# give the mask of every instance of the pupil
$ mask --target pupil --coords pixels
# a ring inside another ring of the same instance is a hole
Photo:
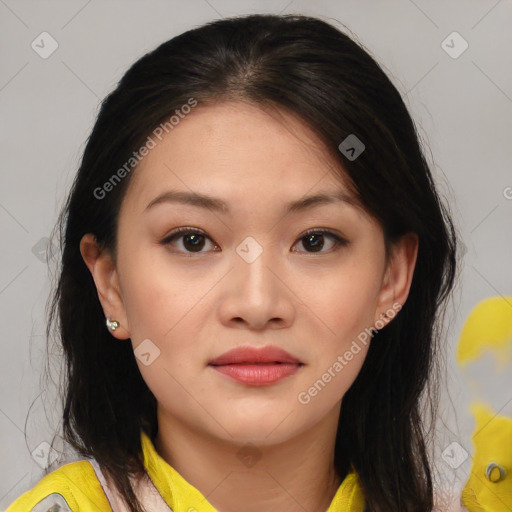
[[[311,235],[306,236],[306,239],[309,241],[307,242],[313,244],[310,246],[316,250],[312,252],[315,252],[322,249],[323,247],[323,241],[321,241],[321,242],[317,240],[314,239],[323,238],[323,235],[315,234],[313,234]]]
[[[204,245],[204,240],[202,240],[203,243],[201,244],[201,240],[202,235],[196,234],[190,234],[184,237],[184,243],[186,247],[188,245],[190,240],[192,240],[190,247],[194,249],[198,249],[200,250]]]

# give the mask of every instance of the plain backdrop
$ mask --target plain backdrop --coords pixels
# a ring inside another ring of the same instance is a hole
[[[435,439],[439,454],[454,441],[470,455],[454,470],[438,455],[434,462],[453,484],[461,486],[470,474],[474,421],[467,408],[474,397],[467,375],[457,366],[454,355],[463,322],[474,306],[487,297],[512,296],[512,200],[507,192],[512,185],[512,66],[510,50],[512,46],[512,1],[366,1],[288,0],[86,1],[28,1],[0,0],[0,116],[1,121],[0,226],[1,231],[0,276],[1,351],[0,362],[0,509],[4,509],[19,495],[33,486],[45,473],[40,456],[49,455],[48,472],[70,459],[53,460],[49,448],[61,413],[54,383],[40,380],[46,351],[44,310],[51,283],[43,253],[60,208],[69,189],[101,100],[112,90],[127,68],[138,58],[162,42],[190,28],[221,17],[257,12],[310,14],[345,25],[384,67],[406,102],[417,125],[438,186],[449,205],[465,246],[459,283],[447,319],[447,377],[441,410],[443,427]],[[495,410],[512,415],[512,370],[498,374],[490,362],[473,368],[472,380],[481,380],[486,399]],[[54,44],[59,46],[46,59],[40,54],[50,50]],[[51,372],[52,379],[58,377],[57,366]],[[452,55],[445,50],[447,37]]]

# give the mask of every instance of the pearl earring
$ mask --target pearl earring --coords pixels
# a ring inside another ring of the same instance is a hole
[[[110,320],[111,319],[107,317],[106,320],[106,325],[109,330],[113,332],[114,331],[119,327],[119,322]]]

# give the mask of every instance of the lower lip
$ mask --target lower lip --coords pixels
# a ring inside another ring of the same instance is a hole
[[[262,386],[271,384],[293,374],[302,366],[298,364],[283,363],[279,364],[273,364],[230,364],[214,366],[215,365],[209,365],[217,371],[234,379],[239,382],[254,386]]]

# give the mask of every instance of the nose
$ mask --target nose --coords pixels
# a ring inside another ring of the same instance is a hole
[[[248,328],[252,330],[277,329],[288,327],[293,322],[295,313],[293,283],[287,283],[291,278],[287,275],[277,255],[270,250],[265,249],[253,239],[241,244],[233,258],[233,266],[222,293],[219,304],[219,314],[222,322],[227,326]]]

